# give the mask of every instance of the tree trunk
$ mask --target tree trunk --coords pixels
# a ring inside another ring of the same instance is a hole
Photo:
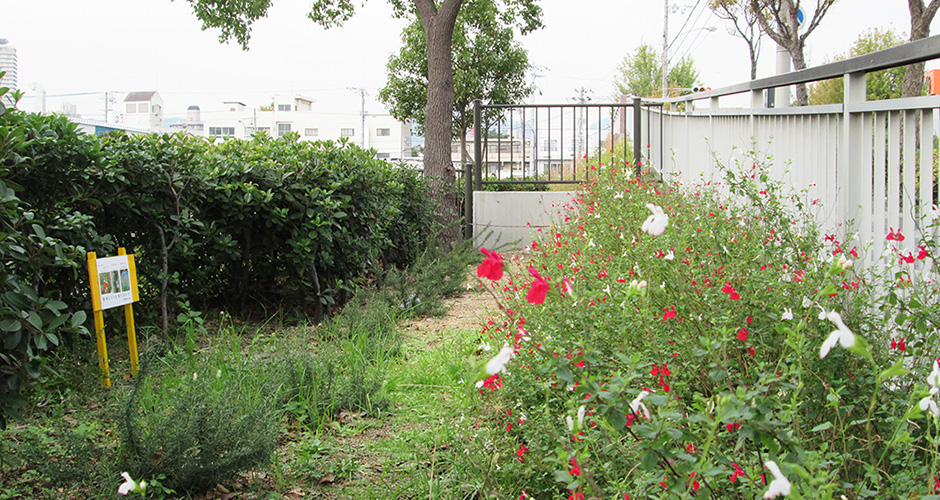
[[[793,71],[801,70],[806,68],[803,47],[801,43],[795,41],[793,50],[789,50],[793,65]],[[796,106],[806,106],[808,103],[808,93],[806,83],[796,84]]]
[[[454,90],[452,60],[452,39],[455,22],[463,0],[444,0],[438,9],[433,0],[414,0],[423,27],[427,49],[428,73],[428,97],[426,106],[424,172],[428,180],[432,198],[438,205],[436,209],[436,219],[443,229],[442,239],[445,249],[449,249],[457,240],[459,233],[456,210],[456,174],[451,160]]]
[[[932,0],[926,7],[923,0],[908,0],[911,22],[910,42],[926,38],[929,34],[929,26],[940,5],[940,0]],[[923,89],[924,68],[925,64],[922,62],[906,66],[902,84],[902,97],[913,97],[922,95]]]

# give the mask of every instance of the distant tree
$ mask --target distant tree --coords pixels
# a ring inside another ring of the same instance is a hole
[[[757,15],[746,0],[709,0],[709,7],[719,18],[732,21],[732,26],[729,30],[732,34],[741,38],[748,43],[750,65],[750,80],[756,79],[758,61],[760,53],[761,30]]]
[[[662,70],[661,57],[653,47],[648,44],[641,44],[632,56],[626,56],[620,65],[614,83],[615,89],[621,95],[627,94],[642,97],[658,97],[662,95],[661,85],[662,77]],[[667,80],[670,88],[668,95],[677,96],[696,85],[698,77],[698,72],[694,67],[694,61],[689,57],[683,57],[679,62],[671,66]]]
[[[940,0],[931,0],[929,4],[925,5],[924,0],[908,0],[911,23],[910,42],[926,38],[929,34],[930,25],[940,5]],[[907,97],[920,96],[923,92],[924,70],[926,64],[922,63],[907,65],[902,86],[902,96]]]
[[[902,83],[905,72],[905,67],[897,67],[867,74],[867,100],[876,100],[897,98],[902,96]],[[876,28],[868,31],[859,36],[849,51],[848,57],[854,57],[899,45],[904,43],[904,37],[891,30],[883,30]],[[810,87],[809,105],[842,103],[844,98],[843,90],[844,86],[842,77],[818,82]],[[846,55],[838,55],[835,60],[845,59]]]
[[[532,91],[526,82],[526,73],[529,68],[527,51],[515,40],[514,26],[506,24],[493,0],[467,0],[457,19],[453,37],[454,76],[453,137],[464,137],[472,124],[472,103],[476,98],[488,103],[515,103],[529,95]],[[388,81],[379,93],[380,100],[388,106],[392,115],[402,121],[415,120],[420,130],[424,128],[428,78],[425,39],[419,22],[416,20],[402,31],[402,47],[397,55],[391,56],[387,65]]]
[[[514,103],[530,94],[531,89],[524,80],[529,66],[527,51],[515,40],[515,27],[505,22],[493,0],[467,0],[458,16],[454,30],[452,46],[454,65],[453,137],[460,137],[462,157],[467,158],[466,134],[473,122],[472,103],[476,98],[489,103]],[[422,133],[424,129],[428,79],[427,50],[420,22],[416,20],[402,31],[402,48],[398,54],[391,56],[387,65],[388,81],[379,93],[380,100],[388,106],[392,115],[402,121],[415,120]]]
[[[388,0],[398,17],[413,17],[420,20],[426,44],[428,67],[427,106],[425,112],[426,149],[424,160],[424,172],[429,181],[432,197],[439,203],[435,218],[448,229],[443,236],[446,244],[455,241],[458,234],[456,225],[451,224],[456,220],[456,175],[451,160],[451,143],[454,91],[452,45],[455,22],[466,0]],[[251,24],[266,15],[273,0],[244,0],[232,1],[210,0],[187,0],[193,7],[195,14],[203,23],[203,28],[220,28],[222,42],[233,38],[247,50]],[[536,0],[500,0],[500,15],[508,22],[514,22],[523,33],[541,28],[541,9]],[[356,6],[352,0],[313,0],[307,17],[326,28],[340,26],[354,15]]]
[[[805,41],[817,27],[836,0],[815,0],[815,9],[805,29],[798,29],[797,21],[798,11],[801,5],[800,0],[747,0],[754,12],[758,13],[757,18],[763,32],[769,36],[790,54],[794,70],[806,69],[804,51]],[[808,96],[806,84],[797,84],[796,104],[802,106],[808,104]]]

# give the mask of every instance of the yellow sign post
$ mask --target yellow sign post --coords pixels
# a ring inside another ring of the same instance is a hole
[[[106,342],[103,319],[103,310],[123,305],[127,330],[132,375],[136,376],[139,369],[138,354],[132,307],[132,303],[139,300],[134,254],[128,255],[124,248],[119,248],[117,256],[98,259],[95,252],[88,252],[87,258],[99,360],[99,366],[102,371],[103,383],[107,388],[111,386]]]

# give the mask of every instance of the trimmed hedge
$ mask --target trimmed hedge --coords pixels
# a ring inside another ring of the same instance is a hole
[[[418,172],[373,158],[375,153],[344,142],[301,142],[295,133],[276,140],[261,134],[250,140],[215,141],[183,135],[113,136],[99,138],[83,134],[63,117],[33,115],[7,109],[0,116],[0,259],[0,333],[0,410],[12,409],[24,380],[37,377],[42,353],[75,334],[85,332],[88,299],[85,252],[112,256],[120,245],[135,254],[142,299],[135,308],[141,324],[158,320],[166,330],[178,313],[183,321],[192,310],[220,307],[243,314],[273,308],[288,308],[320,318],[344,302],[356,282],[366,282],[385,268],[410,265],[427,245],[431,209]]]

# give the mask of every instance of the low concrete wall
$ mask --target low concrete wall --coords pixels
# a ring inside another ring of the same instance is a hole
[[[575,192],[495,192],[475,191],[473,199],[474,233],[477,242],[489,248],[495,248],[501,245],[510,245],[517,249],[530,245],[537,236],[536,229],[549,227],[553,221],[557,220],[564,206],[577,196]],[[494,232],[486,240],[482,240],[490,231]]]

